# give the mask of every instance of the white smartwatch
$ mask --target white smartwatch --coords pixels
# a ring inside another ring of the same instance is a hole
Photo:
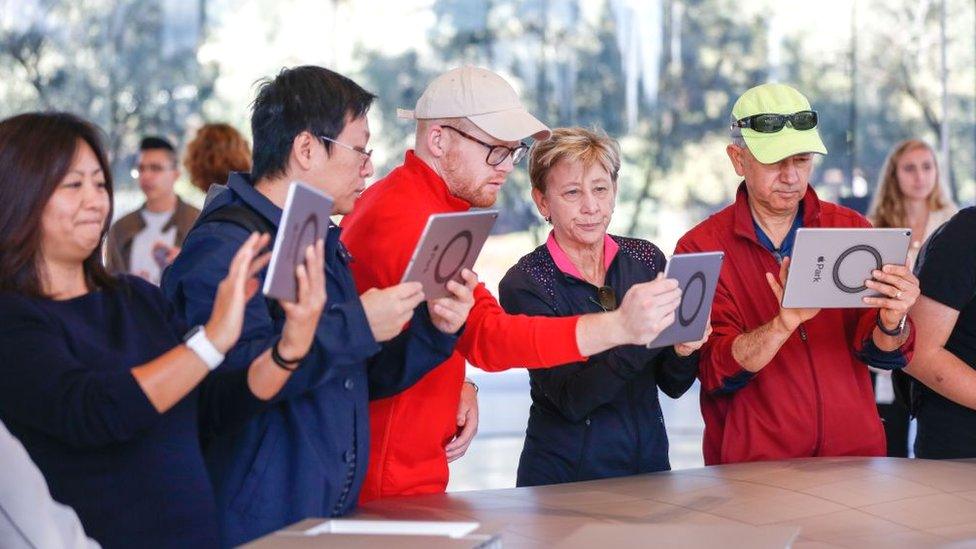
[[[203,325],[198,325],[191,329],[184,337],[184,344],[191,350],[207,365],[208,369],[212,371],[223,362],[225,355],[218,350],[207,337]]]

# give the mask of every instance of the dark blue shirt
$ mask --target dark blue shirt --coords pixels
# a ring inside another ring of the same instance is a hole
[[[778,262],[782,263],[783,259],[792,255],[793,246],[798,229],[803,226],[803,204],[801,200],[793,224],[778,248],[775,245],[762,229],[757,221],[753,217],[753,224],[758,241],[762,245],[774,255]]]
[[[657,393],[658,386],[672,398],[677,398],[691,386],[697,375],[697,352],[687,358],[679,358],[671,348],[649,349],[643,346],[621,346],[591,357],[586,361],[545,369],[534,369],[529,371],[532,402],[524,447],[520,458],[517,479],[518,486],[540,485],[630,475],[670,469],[667,436]],[[550,316],[569,316],[602,311],[595,285],[559,271],[544,244],[524,257],[508,271],[499,286],[500,303],[508,313]],[[664,270],[665,258],[659,249],[648,241],[613,236],[620,248],[606,272],[605,284],[613,289],[619,303],[633,284],[651,281]]]
[[[195,390],[164,414],[158,414],[130,372],[131,368],[149,362],[179,344],[186,329],[157,288],[135,277],[123,277],[119,289],[94,291],[64,302],[2,294],[0,303],[0,417],[21,441],[46,477],[54,499],[75,509],[87,533],[106,547],[217,547],[218,537],[215,502],[198,443],[198,410],[214,410],[214,416],[199,415],[202,424],[209,430],[219,431],[212,421],[254,411],[260,404],[248,390],[243,373],[223,379],[224,387],[206,391],[209,396],[230,396],[229,400],[199,404],[200,391]]]
[[[425,306],[418,307],[407,331],[381,346],[374,340],[348,267],[352,259],[339,240],[340,228],[331,224],[326,239],[326,277],[328,301],[319,323],[310,353],[266,410],[233,432],[204,438],[204,451],[216,494],[223,545],[238,545],[307,517],[344,515],[355,506],[366,471],[369,447],[368,398],[389,396],[408,387],[451,354],[457,337],[440,333],[432,326]],[[210,314],[217,285],[226,273],[230,260],[249,235],[245,228],[223,220],[199,223],[190,232],[177,259],[163,275],[162,287],[190,326],[204,323]],[[243,335],[213,376],[234,375],[275,342],[283,329],[284,319],[258,294],[246,306]],[[231,174],[227,190],[211,199],[200,218],[227,206],[246,206],[277,227],[282,211],[252,187],[247,174]]]

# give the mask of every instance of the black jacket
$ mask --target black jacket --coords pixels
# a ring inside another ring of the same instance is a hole
[[[670,469],[668,457],[668,442],[657,393],[658,386],[671,398],[677,398],[691,386],[697,375],[697,352],[687,358],[678,357],[672,347],[649,350],[642,346],[621,346],[591,357],[586,361],[545,369],[530,370],[532,405],[517,477],[518,486],[540,485],[629,475]],[[553,316],[569,316],[603,311],[594,285],[564,273],[557,268],[547,248],[543,245],[524,257],[506,273],[499,287],[500,303],[508,313]],[[612,236],[620,247],[606,274],[606,284],[614,289],[619,303],[633,284],[652,280],[664,269],[666,260],[659,248],[644,240]]]

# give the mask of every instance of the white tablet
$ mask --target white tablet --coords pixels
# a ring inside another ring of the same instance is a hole
[[[659,348],[687,342],[697,341],[704,337],[724,257],[724,252],[705,252],[673,255],[667,264],[664,277],[678,280],[682,292],[681,301],[675,312],[675,321],[648,344],[648,348]]]
[[[887,264],[905,265],[912,231],[906,228],[887,228],[883,229],[863,228],[801,228],[797,230],[782,306],[788,308],[868,308],[861,298],[880,295],[865,286],[865,281],[872,278],[871,272]]]
[[[320,239],[324,239],[327,233],[333,206],[332,198],[320,191],[306,184],[299,182],[291,182],[273,248],[272,255],[262,291],[266,296],[285,301],[293,302],[297,301],[297,288],[296,267],[305,262],[305,249]]]
[[[466,212],[437,214],[431,215],[414,251],[401,282],[416,281],[422,282],[425,295],[428,300],[448,296],[447,282],[451,280],[464,284],[461,274],[462,269],[472,269],[477,258],[498,216],[498,212],[494,210],[479,210]]]

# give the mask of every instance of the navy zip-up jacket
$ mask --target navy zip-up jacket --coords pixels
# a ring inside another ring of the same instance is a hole
[[[389,396],[409,387],[451,354],[457,337],[439,332],[430,321],[425,304],[417,308],[407,331],[380,346],[373,337],[347,264],[353,260],[339,240],[340,228],[331,224],[325,244],[327,300],[309,355],[266,409],[230,432],[201,432],[205,458],[216,494],[222,546],[238,545],[309,516],[341,516],[354,508],[366,470],[369,447],[368,399]],[[225,276],[230,260],[248,236],[248,230],[232,222],[213,220],[197,224],[190,232],[176,261],[165,271],[161,287],[190,326],[206,323],[210,314],[217,285]],[[225,376],[246,367],[277,340],[284,326],[284,315],[274,313],[260,293],[247,304],[242,336],[212,376]],[[234,174],[229,178],[228,189],[210,200],[200,218],[227,206],[246,206],[259,214],[277,228],[282,211],[252,187],[247,174]]]
[[[672,348],[648,349],[642,346],[621,346],[591,357],[587,361],[529,371],[532,402],[524,447],[520,458],[517,477],[517,486],[532,486],[630,475],[670,469],[667,436],[657,393],[658,386],[670,397],[677,398],[691,386],[697,375],[697,352],[686,358],[679,358]],[[533,315],[564,316],[602,312],[596,286],[560,270],[544,244],[524,257],[508,271],[499,286],[500,302],[507,312]],[[611,236],[620,247],[606,271],[605,285],[612,287],[619,302],[631,286],[654,279],[664,269],[666,260],[662,252],[649,241]]]

